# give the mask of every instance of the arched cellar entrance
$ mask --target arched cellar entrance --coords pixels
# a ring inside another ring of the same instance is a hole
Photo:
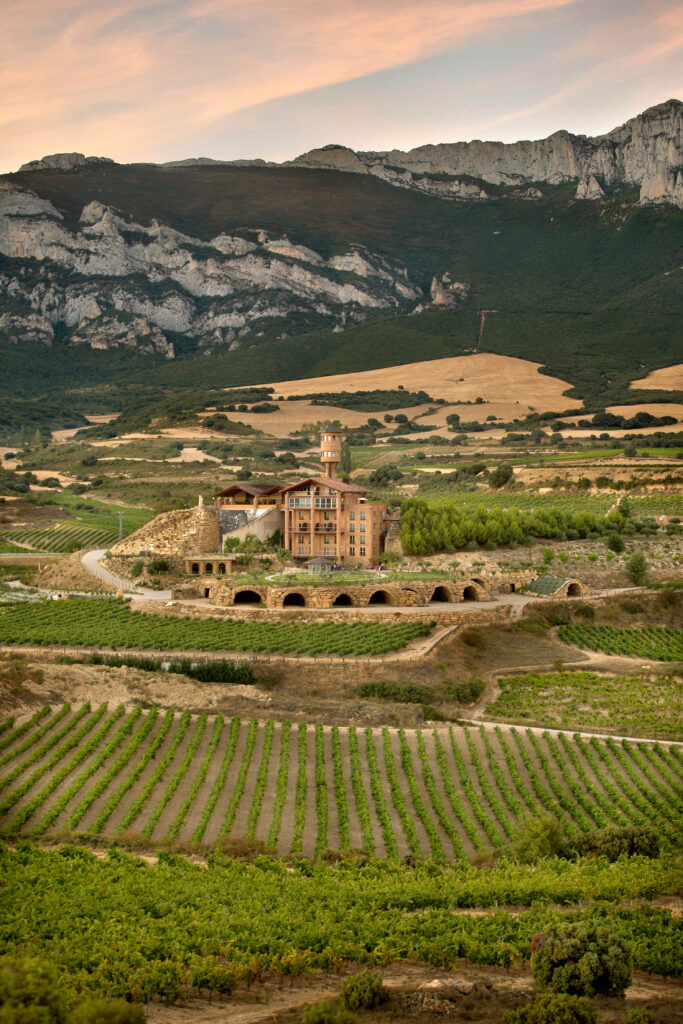
[[[255,591],[251,590],[244,590],[237,592],[234,596],[233,603],[234,605],[243,604],[260,604],[262,599],[260,595]]]
[[[570,583],[568,587],[567,594],[568,597],[577,596],[581,596],[581,588],[580,584],[576,583]]]
[[[478,597],[477,588],[474,586],[466,586],[463,591],[463,601],[477,601]]]
[[[342,593],[335,598],[333,602],[333,606],[351,606],[352,602],[351,598],[347,593]]]
[[[306,602],[303,594],[296,592],[285,595],[282,605],[284,607],[290,606],[301,607],[306,607]]]
[[[453,599],[447,587],[439,585],[435,588],[430,599],[433,602],[449,602]]]
[[[191,568],[192,574],[199,574],[199,567],[198,563],[193,563]]]
[[[213,572],[213,565],[211,562],[207,562],[206,564],[205,562],[205,573],[208,574],[212,574]]]
[[[219,563],[217,569],[218,573],[221,574],[225,574],[226,570],[226,566],[225,563]]]
[[[391,594],[383,590],[380,590],[373,593],[369,598],[368,605],[377,604],[392,604]]]

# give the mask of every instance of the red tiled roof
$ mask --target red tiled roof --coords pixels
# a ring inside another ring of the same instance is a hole
[[[347,493],[368,494],[367,489],[355,484],[345,482],[336,478],[322,478],[310,477],[280,488],[281,492],[286,492],[299,489],[303,486],[311,484],[331,488],[343,493]]]

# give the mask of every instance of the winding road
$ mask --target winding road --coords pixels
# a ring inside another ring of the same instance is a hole
[[[115,575],[101,565],[101,560],[105,555],[107,549],[93,549],[81,555],[81,564],[87,571],[108,583],[124,591],[149,600],[162,601],[172,600],[172,590],[155,590],[135,585]]]

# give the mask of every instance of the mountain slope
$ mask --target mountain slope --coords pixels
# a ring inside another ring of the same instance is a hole
[[[628,381],[680,358],[683,214],[675,205],[642,206],[636,186],[602,180],[599,200],[576,200],[576,181],[528,186],[467,182],[489,198],[455,202],[412,188],[397,188],[372,174],[303,167],[200,165],[169,168],[90,161],[69,170],[46,166],[0,177],[0,357],[5,368],[4,388],[17,417],[35,415],[37,397],[46,411],[62,404],[69,411],[130,407],[185,387],[255,383],[375,367],[480,350],[532,359],[575,386],[574,394],[597,402],[620,397]],[[651,146],[676,154],[676,140],[665,135]],[[482,332],[481,309],[489,312]]]

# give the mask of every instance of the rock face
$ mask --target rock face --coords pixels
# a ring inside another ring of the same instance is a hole
[[[62,153],[45,156],[41,159],[28,162],[20,167],[20,171],[29,171],[47,169],[54,169],[68,171],[77,169],[88,164],[115,163],[110,158],[102,157],[86,157],[80,153]]]
[[[559,131],[546,139],[511,143],[480,141],[426,145],[409,151],[367,152],[356,153],[339,146],[325,147],[302,155],[290,163],[297,166],[324,167],[337,170],[373,174],[394,185],[426,191],[448,198],[470,201],[488,199],[484,187],[460,178],[464,176],[497,185],[513,186],[534,182],[557,184],[569,180],[603,182],[607,185],[621,183],[641,185],[641,204],[668,203],[683,205],[683,104],[677,100],[670,100],[651,108],[605,135],[592,138]],[[598,199],[597,190],[592,185],[587,194],[585,187],[580,188],[576,198]],[[449,181],[430,179],[434,175],[446,175],[456,179]]]
[[[334,327],[364,320],[369,310],[408,311],[424,296],[422,288],[410,281],[405,267],[358,246],[330,259],[285,237],[271,238],[266,231],[256,229],[239,236],[221,234],[207,242],[184,234],[157,220],[144,227],[97,201],[89,202],[83,209],[76,229],[67,225],[62,214],[48,201],[6,182],[0,182],[0,253],[16,262],[10,271],[0,271],[0,305],[13,302],[11,318],[4,317],[0,329],[14,339],[37,339],[50,345],[55,324],[64,324],[72,344],[88,344],[92,349],[135,348],[140,352],[174,358],[174,345],[162,332],[186,335],[204,350],[239,346],[241,339],[278,320],[286,329],[288,317],[311,318],[316,325]],[[26,310],[16,312],[17,303]]]

